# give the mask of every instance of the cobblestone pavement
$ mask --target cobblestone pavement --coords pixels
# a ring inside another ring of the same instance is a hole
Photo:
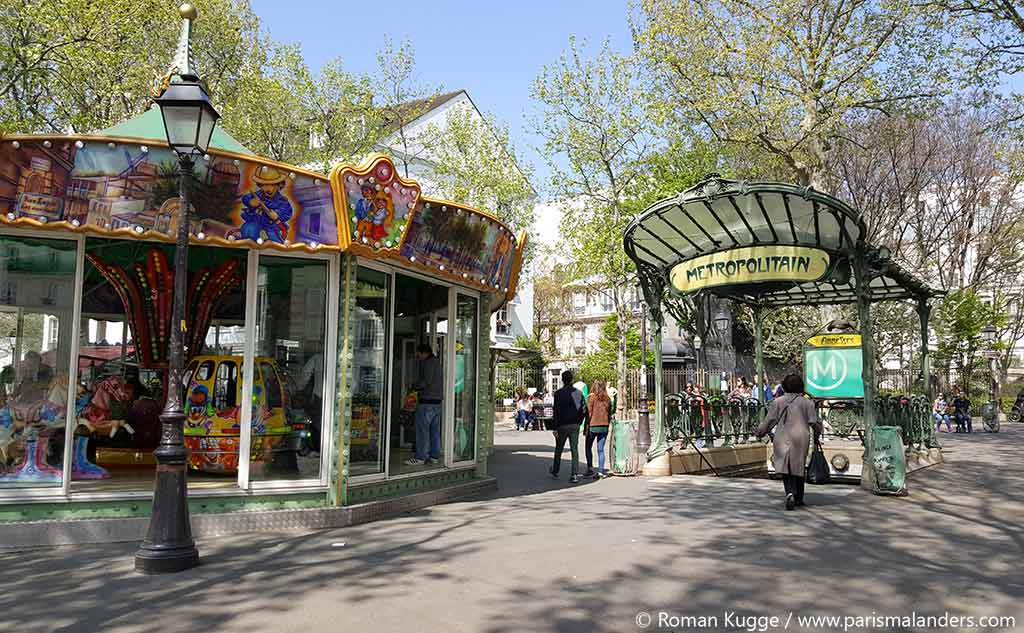
[[[1004,425],[1002,434],[942,435],[948,463],[911,475],[908,498],[877,498],[852,485],[808,487],[806,509],[783,512],[780,482],[685,476],[665,479],[616,478],[575,486],[548,477],[550,433],[498,431],[492,470],[499,479],[499,491],[488,499],[455,503],[372,524],[314,533],[263,534],[201,541],[202,567],[175,576],[143,577],[132,572],[132,544],[56,548],[1,554],[0,630],[13,632],[218,632],[222,631],[519,633],[524,632],[638,632],[642,630],[776,630],[788,629],[843,630],[843,621],[827,626],[800,626],[802,616],[874,617],[911,615],[1012,616],[1024,624],[1024,556],[1024,463],[1021,458],[1024,425]],[[930,630],[913,622],[908,628],[848,628],[852,630]],[[1011,630],[1004,625],[979,630]]]

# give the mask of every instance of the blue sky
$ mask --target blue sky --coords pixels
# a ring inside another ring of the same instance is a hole
[[[420,79],[426,85],[443,85],[445,90],[466,89],[479,108],[509,125],[517,149],[537,168],[536,186],[545,187],[548,171],[541,156],[532,148],[540,142],[529,130],[527,115],[533,110],[529,86],[543,65],[553,62],[566,47],[571,33],[597,46],[607,37],[615,48],[625,51],[632,47],[627,20],[627,0],[558,1],[478,2],[439,0],[413,2],[405,0],[373,3],[300,0],[252,0],[252,6],[275,40],[299,43],[309,63],[315,68],[330,58],[341,56],[349,70],[368,73],[376,69],[376,55],[385,34],[398,41],[408,38],[415,48]]]

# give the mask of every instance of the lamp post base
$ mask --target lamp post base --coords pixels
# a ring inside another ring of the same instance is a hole
[[[199,562],[199,554],[192,536],[187,501],[186,465],[182,464],[159,464],[157,468],[153,510],[147,536],[135,555],[135,571],[148,574],[175,573],[195,567]]]

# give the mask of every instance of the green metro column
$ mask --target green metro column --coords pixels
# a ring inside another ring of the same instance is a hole
[[[767,385],[767,380],[765,374],[763,348],[763,324],[765,309],[763,305],[758,304],[753,307],[754,338],[755,352],[755,366],[756,378],[754,382],[756,391],[755,397],[764,403],[765,399],[765,389]]]
[[[864,387],[864,407],[863,424],[865,446],[861,482],[862,487],[869,490],[874,490],[874,476],[871,466],[873,453],[872,430],[876,423],[876,403],[875,346],[873,338],[873,324],[871,314],[871,299],[870,284],[876,273],[873,260],[880,259],[875,251],[868,251],[862,243],[854,255],[853,267],[855,276],[855,290],[862,345],[862,371]]]
[[[655,356],[654,362],[655,370],[655,409],[653,419],[650,424],[650,446],[647,452],[647,463],[642,471],[646,475],[658,476],[671,474],[671,469],[669,461],[667,440],[664,425],[664,388],[662,347],[663,313],[661,307],[660,287],[657,292],[649,293],[649,315],[651,319],[652,340]]]

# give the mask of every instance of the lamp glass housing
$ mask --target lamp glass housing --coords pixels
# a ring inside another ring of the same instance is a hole
[[[160,108],[168,141],[173,150],[180,155],[206,154],[219,116],[203,86],[197,80],[188,82],[171,84],[162,95],[154,100]]]

